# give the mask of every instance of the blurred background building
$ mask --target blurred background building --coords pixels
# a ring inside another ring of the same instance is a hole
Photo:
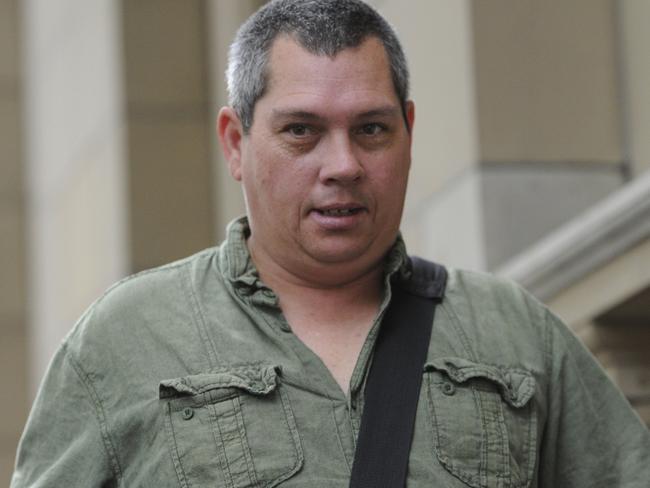
[[[594,352],[645,420],[650,423],[650,58],[649,2],[645,0],[420,0],[371,0],[397,28],[409,58],[417,107],[413,167],[402,229],[411,252],[454,266],[488,270],[519,281],[561,316]],[[220,241],[227,221],[244,211],[239,189],[229,178],[219,152],[214,129],[215,113],[226,102],[223,78],[227,47],[239,23],[264,2],[257,0],[0,0],[0,404],[0,484],[10,477],[16,445],[34,395],[52,353],[83,310],[113,282],[131,273],[176,259]]]

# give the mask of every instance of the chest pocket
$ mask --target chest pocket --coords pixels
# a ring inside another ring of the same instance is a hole
[[[529,372],[520,369],[479,364],[462,358],[439,358],[424,365],[430,411],[432,415],[434,447],[438,458],[448,471],[473,488],[518,488],[528,486],[532,479],[536,462],[536,443],[537,431],[534,401],[530,401],[535,391],[535,380]]]
[[[161,381],[159,391],[165,417],[165,423],[172,459],[182,487],[226,487],[230,488],[273,487],[290,477],[302,467],[303,455],[293,414],[288,396],[280,384],[279,367],[269,365],[245,364],[216,369],[211,372]]]

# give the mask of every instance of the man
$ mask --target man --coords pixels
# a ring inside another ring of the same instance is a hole
[[[218,132],[232,176],[242,184],[248,215],[230,225],[226,242],[182,261],[136,275],[113,287],[86,312],[56,355],[35,404],[22,439],[12,486],[219,486],[237,488],[258,486],[347,487],[364,403],[364,388],[377,335],[396,281],[409,279],[410,265],[398,232],[409,168],[414,106],[408,99],[408,76],[404,57],[394,33],[377,13],[358,0],[279,0],[266,5],[241,28],[232,47],[228,77],[231,102],[218,116]],[[407,476],[408,487],[647,487],[650,477],[650,441],[646,429],[581,345],[551,313],[516,287],[482,275],[450,270],[444,297],[437,310],[418,403]]]

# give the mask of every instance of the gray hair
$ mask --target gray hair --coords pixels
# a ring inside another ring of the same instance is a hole
[[[248,133],[253,122],[253,115],[256,101],[264,95],[268,79],[267,67],[270,49],[277,36],[281,34],[289,35],[312,54],[332,56],[344,49],[355,47],[371,36],[378,38],[382,43],[387,53],[394,87],[405,114],[409,88],[409,73],[404,53],[395,32],[384,18],[369,5],[359,0],[273,0],[254,13],[239,29],[230,48],[226,76],[229,95],[229,103],[234,109],[242,122],[244,133]]]

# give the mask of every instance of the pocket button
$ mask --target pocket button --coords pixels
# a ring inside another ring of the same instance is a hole
[[[188,408],[184,408],[182,414],[184,420],[190,420],[194,415],[194,411],[192,408],[186,407]]]
[[[450,396],[454,395],[456,390],[455,386],[451,383],[450,382],[446,382],[442,384],[442,391],[445,395]]]

